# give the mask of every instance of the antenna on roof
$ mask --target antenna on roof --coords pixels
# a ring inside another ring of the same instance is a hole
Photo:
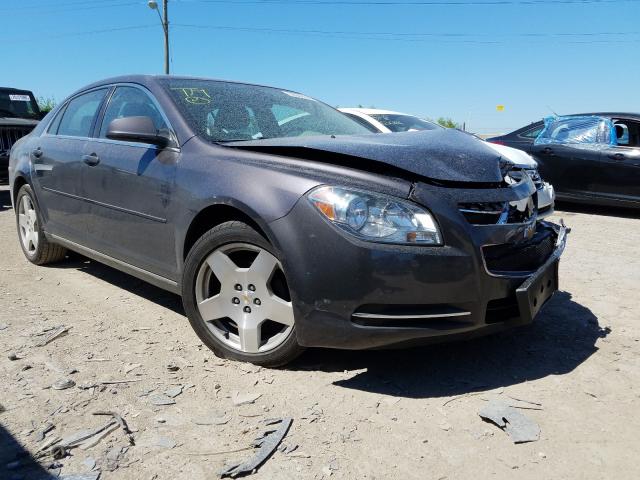
[[[551,107],[547,105],[546,108],[548,109],[557,117],[559,116]]]

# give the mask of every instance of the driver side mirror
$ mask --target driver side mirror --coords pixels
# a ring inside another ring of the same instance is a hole
[[[107,138],[115,140],[144,143],[155,145],[163,149],[173,143],[170,133],[165,130],[160,130],[156,129],[154,123],[150,117],[144,116],[132,116],[112,120],[109,124],[106,135]]]

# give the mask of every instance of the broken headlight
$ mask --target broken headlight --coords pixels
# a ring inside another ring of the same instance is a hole
[[[322,186],[311,191],[308,195],[308,199],[328,220],[339,228],[363,240],[388,243],[401,244],[442,245],[442,240],[440,232],[432,215],[426,210],[410,202],[381,194],[364,192],[340,187]]]

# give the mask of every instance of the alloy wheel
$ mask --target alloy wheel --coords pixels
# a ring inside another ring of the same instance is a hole
[[[294,325],[294,317],[292,305],[282,266],[276,257],[263,248],[247,243],[234,243],[220,247],[207,256],[199,269],[195,284],[197,308],[208,329],[226,346],[245,353],[263,353],[273,350],[283,343],[291,333]]]
[[[32,200],[29,195],[23,195],[20,200],[18,210],[18,222],[20,233],[20,238],[25,251],[30,255],[34,255],[38,247],[39,236],[38,229],[38,223],[36,211]]]

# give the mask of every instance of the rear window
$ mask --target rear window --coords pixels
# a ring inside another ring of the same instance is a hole
[[[404,132],[414,130],[414,131],[427,130],[433,130],[443,128],[435,124],[411,115],[389,114],[371,114],[369,115],[393,132]]]
[[[0,117],[35,119],[40,119],[40,112],[35,99],[30,92],[7,90],[0,90]]]

